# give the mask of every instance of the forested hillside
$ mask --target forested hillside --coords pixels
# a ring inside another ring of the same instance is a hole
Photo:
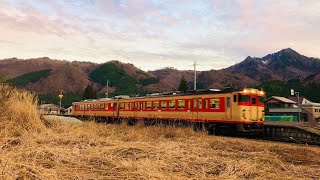
[[[190,70],[183,71],[172,68],[161,69],[147,72],[137,68],[132,64],[115,61],[110,61],[105,63],[99,64],[89,62],[65,61],[53,60],[45,57],[41,58],[23,60],[15,58],[0,60],[0,80],[9,82],[13,85],[19,88],[35,92],[39,95],[39,101],[43,103],[53,103],[58,104],[59,100],[58,96],[61,91],[64,95],[62,101],[62,105],[66,107],[75,101],[79,101],[83,99],[84,90],[90,86],[98,98],[105,97],[107,90],[107,81],[109,81],[108,96],[121,95],[128,95],[133,96],[146,94],[156,92],[177,91],[179,88],[179,83],[183,76],[187,82],[189,89],[193,89],[194,72]],[[311,58],[304,56],[289,48],[273,53],[269,54],[261,58],[248,56],[245,60],[226,69],[205,71],[197,72],[197,89],[233,87],[237,89],[241,89],[245,87],[255,87],[265,90],[268,97],[273,95],[289,97],[290,89],[298,90],[301,96],[305,96],[312,101],[316,102],[320,102],[320,60],[315,58]]]

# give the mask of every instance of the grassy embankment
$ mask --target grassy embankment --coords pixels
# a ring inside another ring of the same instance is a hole
[[[128,127],[124,125],[107,125],[88,122],[78,124],[66,125],[56,120],[46,120],[41,119],[36,109],[36,100],[33,95],[27,92],[19,92],[4,86],[0,86],[0,179],[14,179],[18,178],[33,179],[120,179],[128,178],[155,179],[274,179],[320,179],[320,148],[269,142],[263,142],[234,138],[209,136],[202,132],[195,132],[188,128],[158,127]]]

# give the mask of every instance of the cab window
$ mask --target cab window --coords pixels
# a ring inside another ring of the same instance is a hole
[[[240,95],[242,94],[238,95],[238,102],[250,102],[250,96],[248,95]]]

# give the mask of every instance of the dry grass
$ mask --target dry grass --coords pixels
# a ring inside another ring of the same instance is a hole
[[[157,179],[320,179],[320,148],[301,146],[279,143],[263,142],[234,138],[209,136],[202,132],[195,132],[188,128],[158,127],[128,127],[124,125],[108,125],[91,122],[66,125],[57,121],[53,123],[41,121],[35,110],[35,106],[30,105],[35,102],[29,93],[23,93],[20,98],[25,99],[30,98],[29,105],[23,106],[24,113],[20,112],[13,114],[1,114],[0,155],[0,179],[15,179],[19,178],[34,179]],[[16,97],[18,101],[23,101]]]

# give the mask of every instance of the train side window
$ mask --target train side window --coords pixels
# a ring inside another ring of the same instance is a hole
[[[229,106],[230,108],[231,104],[230,97],[227,97],[227,101],[226,99],[227,103],[226,102],[228,108]]]
[[[178,100],[178,108],[181,109],[185,109],[185,100]]]
[[[125,103],[125,110],[130,110],[130,105],[127,101],[127,103]]]
[[[255,105],[256,103],[256,98],[252,98],[252,104]]]
[[[124,109],[124,103],[120,103],[119,109],[122,110]]]
[[[93,110],[94,110],[94,105],[92,104],[90,104],[90,109]]]
[[[147,110],[151,110],[152,106],[152,103],[151,102],[147,102],[146,108]]]
[[[105,104],[101,104],[101,110],[104,110]]]
[[[208,109],[209,101],[210,100],[206,99],[204,101],[204,108],[207,109]]]
[[[140,110],[140,102],[135,102],[136,108],[138,110]]]
[[[220,99],[210,99],[210,109],[220,109]]]
[[[201,99],[199,99],[198,102],[198,109],[202,109],[202,104],[203,100]]]
[[[191,100],[188,100],[188,110],[192,109],[191,108]]]
[[[131,102],[130,105],[130,109],[133,110],[135,109],[134,102]]]
[[[193,109],[197,109],[198,105],[197,107],[198,103],[197,101],[199,100],[195,99],[193,101]]]
[[[236,102],[237,102],[237,95],[234,95],[233,97],[233,101]]]
[[[100,110],[100,104],[97,105],[97,110]]]
[[[154,101],[153,104],[153,108],[154,110],[158,110],[159,108],[159,101]]]
[[[105,110],[108,110],[109,103],[106,103],[105,106]]]
[[[166,108],[167,110],[167,101],[161,101],[161,109],[165,110]]]
[[[142,110],[146,110],[146,102],[142,102]]]
[[[175,109],[176,102],[174,101],[176,100],[170,100],[169,103],[169,108],[171,109]]]

